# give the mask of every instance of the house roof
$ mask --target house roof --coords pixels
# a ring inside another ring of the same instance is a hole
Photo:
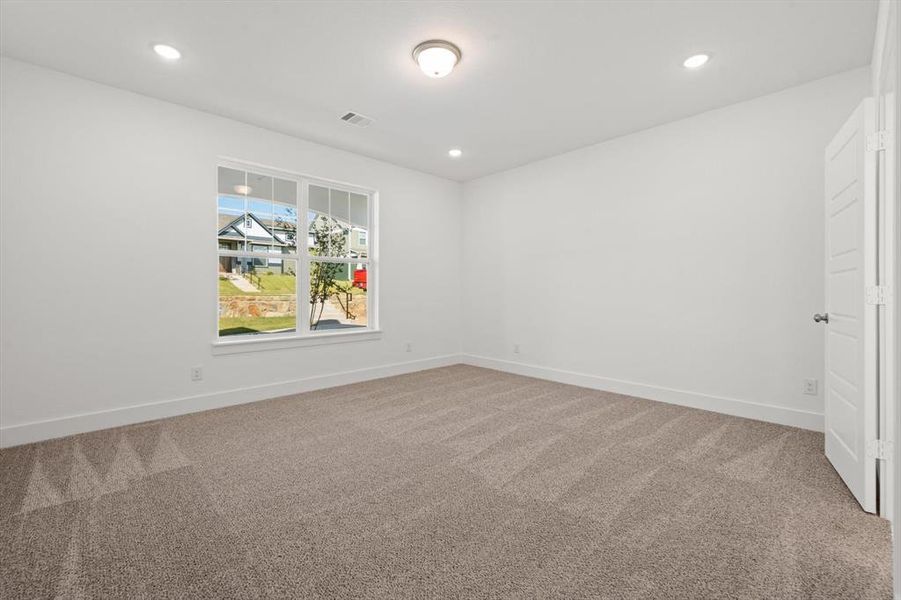
[[[243,212],[239,215],[218,213],[218,226],[220,230],[226,228],[237,220],[243,219]],[[279,222],[275,219],[267,218],[262,218],[255,215],[252,215],[260,224],[272,230],[284,230],[285,228],[279,226]]]
[[[219,214],[219,227],[218,238],[233,239],[246,239],[252,241],[264,241],[270,244],[272,240],[275,244],[286,246],[290,245],[284,238],[274,232],[272,226],[267,224],[261,219],[252,213],[248,213],[236,216]],[[271,238],[258,236],[246,235],[237,227],[244,222],[245,216],[249,216],[267,232]]]

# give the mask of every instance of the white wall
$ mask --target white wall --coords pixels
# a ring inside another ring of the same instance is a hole
[[[0,290],[0,443],[5,445],[234,402],[252,400],[311,387],[450,362],[460,351],[460,184],[3,58],[0,97],[0,227],[2,286]],[[216,161],[220,154],[380,190],[381,324],[384,333],[381,340],[224,356],[212,356],[217,295],[215,209]],[[202,364],[205,381],[191,383],[188,369]],[[322,376],[347,371],[359,372],[336,379]],[[413,342],[413,353],[404,352],[407,341]]]
[[[470,182],[464,185],[463,246],[464,351],[473,363],[817,429],[822,427],[823,396],[802,395],[803,378],[823,379],[823,329],[810,318],[824,306],[824,244],[823,148],[868,89],[868,69],[863,68]]]
[[[823,306],[823,147],[867,90],[868,70],[857,70],[460,185],[416,172],[7,59],[1,59],[0,118],[0,444],[5,445],[452,362],[463,348],[469,362],[653,398],[814,428],[822,427],[822,398],[801,394],[802,378],[823,379],[823,330],[809,318]],[[223,155],[379,189],[381,195],[381,340],[223,356],[212,354],[216,305],[214,207],[217,157]],[[188,369],[203,365],[205,381],[192,384]]]

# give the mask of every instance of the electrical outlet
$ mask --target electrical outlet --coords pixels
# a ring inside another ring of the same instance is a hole
[[[407,342],[405,345],[405,351],[409,353],[413,351],[413,346],[411,342]]]
[[[191,380],[196,382],[197,381],[202,381],[203,377],[202,367],[196,366],[197,367],[192,367],[190,372]]]
[[[803,393],[807,395],[818,395],[818,380],[814,379],[805,379],[803,383]]]
[[[513,347],[513,353],[516,354],[520,354],[520,346],[519,344],[515,344]]]

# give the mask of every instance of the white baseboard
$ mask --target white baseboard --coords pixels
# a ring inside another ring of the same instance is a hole
[[[482,356],[463,354],[462,361],[466,364],[588,388],[634,396],[667,403],[817,431],[824,431],[824,414],[767,404],[717,396],[609,378]]]
[[[198,395],[35,422],[0,427],[0,448],[14,446],[71,435],[219,408],[381,378],[461,363],[461,355],[453,354],[430,358],[305,378],[264,385]]]
[[[15,425],[0,427],[0,448],[13,446],[76,434],[246,403],[461,363],[594,389],[624,394],[679,405],[818,431],[823,431],[823,415],[818,413],[632,382],[481,356],[452,354],[425,359],[230,390]]]

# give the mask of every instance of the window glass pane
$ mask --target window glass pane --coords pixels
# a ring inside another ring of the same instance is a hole
[[[310,254],[323,256],[330,255],[329,244],[329,234],[331,221],[329,205],[329,188],[315,185],[309,185],[309,206],[308,221],[309,225],[308,238],[308,247]]]
[[[350,206],[349,193],[344,191],[336,190],[330,190],[330,208],[331,216],[345,225],[349,223],[349,210]]]
[[[346,221],[342,221],[332,217],[331,221],[330,240],[330,256],[340,258],[345,258],[350,256],[349,251],[350,229]]]
[[[219,167],[218,202],[219,216],[218,225],[218,246],[220,250],[243,250],[279,254],[296,252],[297,206],[297,182],[275,178],[261,174]]]
[[[246,172],[220,167],[218,171],[218,217],[217,228],[218,246],[219,250],[245,250],[245,238],[242,226],[245,213],[245,198],[236,191],[241,189],[246,183]]]
[[[246,185],[246,173],[241,170],[237,170],[224,167],[218,167],[218,191],[220,195],[242,195],[240,186]]]
[[[315,185],[309,185],[309,206],[310,210],[320,215],[329,215],[329,189],[324,187]]]
[[[273,202],[274,183],[272,177],[256,174],[248,172],[247,177],[246,202],[246,215],[244,231],[249,250],[256,252],[269,252],[272,245],[279,245],[274,236],[272,229],[274,225]]]
[[[349,234],[350,248],[350,258],[368,258],[368,232],[365,230],[360,228],[354,227]]]
[[[368,282],[366,265],[354,263],[342,263],[310,262],[310,285],[309,308],[310,329],[312,333],[342,329],[366,328],[368,326],[367,295]]]
[[[297,307],[296,288],[297,261],[273,256],[269,258],[245,257],[218,257],[219,291],[219,336],[256,335],[296,332]]]
[[[345,258],[357,256],[351,252],[351,247],[354,242],[351,224],[351,196],[348,192],[317,185],[310,185],[309,196],[309,218],[308,246],[311,254],[315,256],[324,256]]]
[[[338,190],[330,190],[330,208],[332,224],[332,230],[330,238],[330,252],[329,256],[336,257],[348,257],[350,236],[349,217],[349,193]]]
[[[275,179],[273,210],[274,223],[272,229],[272,233],[275,239],[272,248],[272,253],[297,253],[296,238],[298,221],[297,216],[297,183],[293,181]]]
[[[245,214],[245,199],[229,195],[219,194],[218,199],[218,247],[222,250],[243,250],[245,242],[243,223]]]
[[[350,214],[352,226],[364,229],[368,229],[368,200],[367,196],[360,194],[350,194]]]
[[[369,255],[368,206],[368,199],[366,195],[358,194],[350,194],[350,220],[351,230],[349,236],[349,250],[351,258],[367,258]]]

